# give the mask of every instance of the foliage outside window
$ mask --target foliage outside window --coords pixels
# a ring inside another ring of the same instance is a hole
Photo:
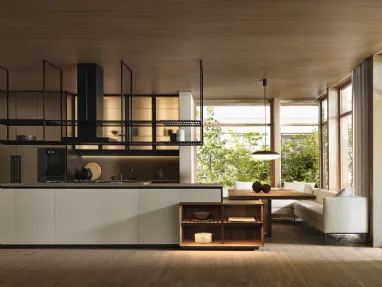
[[[319,139],[318,126],[319,110],[317,104],[303,104],[294,103],[282,105],[280,110],[281,132],[282,147],[281,158],[281,176],[282,184],[285,182],[301,181],[308,182],[314,182],[317,187],[320,186],[319,178],[320,174],[319,169]]]
[[[209,105],[206,110],[204,122],[204,145],[198,148],[197,157],[198,161],[197,166],[197,176],[198,182],[205,183],[219,183],[227,187],[233,187],[236,181],[242,181],[251,182],[258,180],[264,183],[270,183],[270,161],[259,161],[251,158],[251,153],[257,150],[264,149],[269,149],[270,138],[267,136],[267,144],[265,147],[265,133],[258,130],[264,130],[264,127],[245,125],[247,126],[225,126],[216,119],[215,108]],[[269,127],[267,132],[269,135]]]

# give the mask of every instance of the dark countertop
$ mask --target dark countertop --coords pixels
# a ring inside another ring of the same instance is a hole
[[[29,189],[27,188],[36,189],[79,189],[77,188],[86,189],[90,188],[105,189],[148,189],[162,188],[175,189],[196,189],[213,188],[217,188],[222,189],[222,185],[218,184],[210,184],[188,183],[156,183],[146,182],[142,182],[122,183],[36,183],[4,184],[0,184],[0,189]]]

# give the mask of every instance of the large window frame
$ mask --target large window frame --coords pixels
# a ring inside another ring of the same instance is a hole
[[[330,180],[329,169],[329,146],[330,142],[329,135],[328,115],[329,109],[329,103],[328,96],[327,94],[320,99],[319,109],[320,111],[319,117],[320,127],[320,132],[319,130],[320,136],[320,184],[321,188],[328,189]],[[325,148],[324,129],[326,130],[326,146]],[[324,117],[325,113],[325,107],[326,109],[326,118]]]
[[[343,91],[348,88],[352,85],[352,81],[350,80],[345,83],[345,84],[338,88],[338,112],[339,122],[338,126],[339,144],[339,171],[340,187],[343,188],[348,187],[348,184],[344,182],[344,178],[343,173],[344,173],[343,166],[343,152],[342,150],[344,138],[340,135],[342,135],[342,130],[341,128],[343,119],[350,117],[350,119],[353,123],[353,108],[351,105],[351,110],[343,112],[341,111],[343,102],[342,99],[342,91]],[[353,171],[352,177],[354,178],[354,173]],[[352,100],[353,102],[353,97],[351,94]],[[348,167],[346,169],[348,172]],[[351,184],[350,187],[352,186]]]
[[[281,149],[283,149],[283,144],[284,136],[288,135],[292,137],[303,134],[309,134],[309,132],[296,132],[286,133],[282,132],[283,127],[316,127],[319,133],[318,144],[320,147],[320,118],[319,114],[321,113],[320,103],[317,101],[300,101],[296,100],[292,101],[284,100],[280,100],[280,131]],[[283,106],[290,106],[294,107],[299,106],[303,107],[304,106],[317,106],[317,115],[318,117],[316,121],[302,122],[297,122],[299,121],[294,122],[290,121],[285,123],[282,118],[283,114],[281,110]],[[319,169],[319,180],[318,184],[321,184],[321,172],[320,168]],[[283,184],[284,180],[281,173],[281,181]],[[283,164],[281,156],[281,167]],[[320,157],[321,153],[319,149]],[[317,164],[320,167],[320,163]]]

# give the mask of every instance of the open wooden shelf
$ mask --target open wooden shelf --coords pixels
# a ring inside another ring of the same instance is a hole
[[[222,203],[180,203],[179,209],[180,221],[180,247],[190,249],[256,249],[264,245],[263,210],[263,204],[261,201],[251,202],[242,202],[242,203],[226,201]],[[194,243],[194,235],[199,232],[207,232],[212,234],[213,242],[206,244]],[[197,211],[206,211],[210,212],[211,221],[192,221],[192,214]],[[228,217],[254,217],[257,222],[236,222],[234,223],[228,222]]]

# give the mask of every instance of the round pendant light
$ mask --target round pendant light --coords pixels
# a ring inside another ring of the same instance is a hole
[[[259,160],[274,160],[280,157],[280,156],[277,152],[273,151],[264,150],[260,151],[256,151],[251,154],[252,158]],[[264,122],[265,134],[265,147],[266,149],[267,141],[266,120],[266,94],[267,80],[265,79],[263,79],[264,97],[264,110],[265,118]]]

